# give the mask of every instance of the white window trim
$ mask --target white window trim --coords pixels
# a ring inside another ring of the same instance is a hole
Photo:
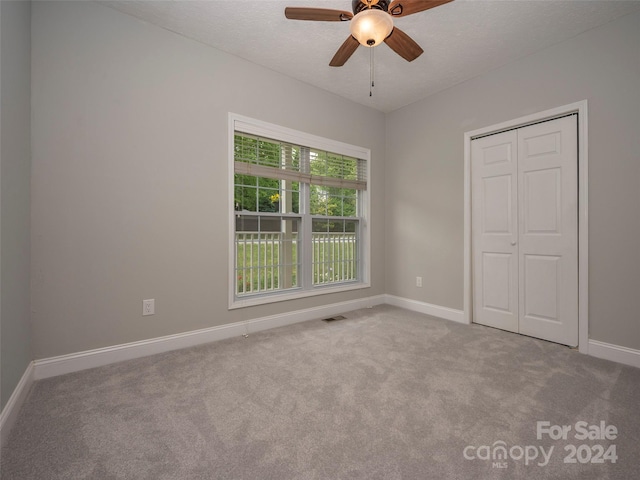
[[[228,288],[229,309],[233,309],[297,299],[314,296],[356,290],[370,287],[370,223],[371,175],[371,154],[369,149],[348,144],[280,126],[229,112],[228,143],[228,176],[229,202],[227,208],[229,213],[228,258],[229,267]],[[235,226],[234,195],[234,135],[236,131],[268,138],[361,159],[367,162],[367,189],[360,193],[365,197],[360,213],[360,235],[362,246],[361,281],[336,285],[318,286],[308,290],[290,290],[240,298],[235,297]]]

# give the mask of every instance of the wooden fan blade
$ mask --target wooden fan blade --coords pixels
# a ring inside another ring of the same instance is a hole
[[[395,0],[389,5],[388,10],[390,15],[400,17],[409,15],[433,8],[452,1],[454,0]]]
[[[396,27],[395,26],[391,33],[384,41],[389,47],[402,57],[408,61],[411,62],[423,53],[422,48],[410,37],[405,33]]]
[[[332,59],[329,65],[335,67],[342,66],[348,60],[358,47],[359,43],[354,37],[350,35],[341,46],[336,53]]]
[[[352,12],[338,10],[318,8],[296,7],[285,7],[285,14],[286,18],[296,20],[325,21],[349,21],[353,16]]]

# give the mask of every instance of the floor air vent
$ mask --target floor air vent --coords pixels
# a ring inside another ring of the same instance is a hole
[[[343,320],[347,318],[341,315],[339,315],[337,316],[332,317],[328,318],[322,320],[325,322],[331,322],[339,320]]]

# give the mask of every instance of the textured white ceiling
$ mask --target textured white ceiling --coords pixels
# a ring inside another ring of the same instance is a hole
[[[373,96],[369,98],[369,49],[361,46],[343,67],[328,67],[329,61],[349,34],[349,24],[345,22],[316,22],[287,20],[284,16],[285,6],[305,6],[351,10],[351,0],[263,0],[149,1],[104,1],[111,7],[190,38],[381,111],[389,112],[488,71],[560,42],[626,14],[640,9],[640,0],[459,0],[413,15],[395,19],[395,25],[407,33],[424,49],[424,54],[409,64],[383,44],[374,48],[375,82]]]

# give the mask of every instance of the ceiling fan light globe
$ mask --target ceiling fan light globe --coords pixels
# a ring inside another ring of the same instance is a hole
[[[363,46],[372,47],[382,43],[389,35],[393,29],[393,20],[389,14],[381,10],[375,9],[366,9],[355,15],[351,21],[350,28],[352,36]]]

